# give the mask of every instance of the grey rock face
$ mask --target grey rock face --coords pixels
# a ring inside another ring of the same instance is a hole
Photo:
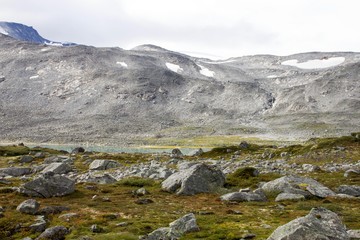
[[[190,232],[195,232],[200,230],[198,226],[197,225],[195,216],[192,212],[175,221],[169,224],[169,227],[166,227],[160,228],[154,231],[147,236],[141,239],[146,240],[177,240],[183,235]]]
[[[305,200],[305,199],[304,195],[299,194],[287,193],[281,193],[276,197],[275,201],[277,202],[286,201],[298,201]]]
[[[266,183],[260,187],[266,192],[289,193],[300,194],[306,197],[310,194],[314,196],[321,197],[334,196],[335,194],[333,191],[313,179],[297,176],[285,176]]]
[[[44,159],[44,163],[46,164],[57,163],[62,163],[73,164],[74,160],[74,159],[67,156],[55,155],[57,156],[51,156]]]
[[[113,168],[120,167],[121,165],[121,164],[113,160],[95,160],[90,164],[89,169],[90,170],[105,170]]]
[[[175,192],[180,195],[193,195],[199,193],[211,192],[223,186],[225,182],[225,175],[220,170],[215,167],[204,164],[197,164],[185,170],[175,173],[162,182],[162,189],[169,192]]]
[[[54,162],[56,163],[52,163],[45,167],[42,171],[42,173],[53,172],[55,174],[64,174],[70,172],[72,169],[72,167],[65,163],[60,163]]]
[[[42,197],[46,198],[67,195],[73,193],[75,190],[75,182],[72,180],[66,177],[58,175],[54,175],[50,174],[50,175],[39,176],[39,177],[33,180],[22,185],[19,189],[20,193],[27,194],[25,195],[36,197]]]
[[[64,240],[66,235],[70,233],[70,232],[66,227],[62,226],[57,226],[46,229],[36,240]]]
[[[350,239],[346,231],[346,229],[341,220],[337,215],[337,214],[324,208],[313,208],[308,215],[294,220],[284,225],[277,228],[270,236],[267,240],[303,240],[307,239],[318,240],[323,240],[327,239],[336,240],[348,240]]]
[[[265,195],[262,191],[262,190],[259,189],[253,192],[235,192],[226,194],[221,196],[220,199],[223,201],[227,201],[242,202],[249,201],[247,202],[254,201],[263,202],[267,201],[267,199]]]
[[[16,210],[22,213],[31,214],[33,215],[37,213],[39,209],[40,205],[36,200],[32,199],[29,199],[22,202],[22,203],[17,206]]]
[[[31,174],[31,169],[29,168],[13,167],[9,167],[11,168],[0,168],[0,176],[10,176],[17,177],[25,175]]]
[[[37,216],[37,219],[36,217],[35,223],[32,224],[28,227],[34,232],[41,232],[45,231],[47,223],[46,218],[45,220],[45,216]]]
[[[340,185],[337,190],[338,193],[350,195],[356,197],[360,197],[360,186],[356,185]]]

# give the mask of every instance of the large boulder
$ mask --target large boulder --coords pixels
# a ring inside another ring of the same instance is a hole
[[[309,239],[314,240],[349,240],[349,238],[346,229],[341,220],[337,215],[337,214],[331,211],[324,208],[313,208],[308,215],[294,220],[284,225],[277,228],[270,236],[267,240],[305,240]]]
[[[75,190],[75,182],[67,177],[59,175],[55,175],[52,173],[48,173],[38,177],[35,179],[24,184],[19,188],[19,192],[25,194],[29,196],[38,197],[42,197],[46,198],[67,195],[73,193]]]
[[[19,160],[20,163],[29,163],[33,161],[34,161],[34,157],[33,157],[29,155],[23,155],[25,156],[21,156]]]
[[[92,162],[89,167],[89,170],[106,170],[112,168],[120,167],[121,165],[117,161],[111,160],[106,160],[97,159]]]
[[[223,186],[225,182],[225,176],[221,170],[215,167],[204,164],[197,164],[182,171],[173,174],[164,181],[162,183],[162,189],[169,192],[175,192],[179,195],[193,195],[199,193],[205,193],[214,191],[219,188]]]
[[[22,202],[22,203],[17,206],[16,210],[22,213],[30,214],[34,215],[38,212],[40,205],[36,200],[32,199],[29,199]]]
[[[315,180],[310,178],[302,177],[293,175],[295,176],[285,176],[266,183],[260,187],[266,192],[279,193],[291,193],[304,195],[306,198],[312,195],[322,198],[335,195],[335,193],[331,190]]]
[[[83,182],[101,184],[110,184],[116,182],[117,180],[112,176],[107,173],[99,172],[101,173],[95,172],[97,173],[89,172],[91,173],[87,173],[80,175],[77,176],[76,180],[78,183]]]
[[[64,240],[66,235],[70,233],[69,229],[63,226],[57,226],[49,228],[48,228],[35,240]]]
[[[15,167],[10,167],[8,168],[0,168],[0,176],[10,176],[17,177],[25,175],[31,174],[31,168]]]
[[[157,229],[143,238],[141,239],[146,240],[176,240],[186,233],[199,231],[200,230],[198,226],[197,225],[195,216],[192,212],[180,218],[169,224],[169,227],[165,227]]]
[[[65,174],[71,171],[72,170],[71,166],[65,163],[60,163],[56,162],[48,165],[42,170],[42,173],[52,172],[56,174]]]

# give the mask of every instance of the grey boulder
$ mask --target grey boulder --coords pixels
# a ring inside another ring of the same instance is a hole
[[[176,240],[186,233],[199,231],[200,230],[198,226],[197,225],[195,216],[192,212],[180,218],[169,224],[169,227],[166,227],[160,228],[154,231],[142,239],[145,240]]]
[[[28,155],[23,155],[25,156],[21,156],[19,160],[20,163],[29,163],[33,161],[34,159],[32,156]]]
[[[52,172],[56,174],[65,174],[71,171],[72,170],[71,166],[65,163],[61,163],[55,162],[56,163],[52,163],[45,167],[42,171],[42,173]]]
[[[61,240],[65,239],[65,236],[71,232],[65,227],[63,226],[56,226],[54,227],[48,228],[35,240]]]
[[[348,240],[350,239],[347,233],[346,229],[341,220],[336,213],[333,212],[324,208],[313,208],[308,215],[296,219],[284,225],[277,228],[270,236],[267,240],[309,240],[307,239],[316,240]]]
[[[169,192],[175,192],[179,195],[193,195],[199,193],[206,193],[214,191],[219,188],[223,186],[225,182],[225,176],[221,170],[215,167],[204,164],[198,164],[179,172],[173,174],[164,181],[162,183],[162,189]]]
[[[243,192],[245,191],[239,192],[235,192],[226,194],[221,196],[220,198],[222,201],[237,202],[246,202],[244,201],[250,202],[252,201],[263,202],[267,201],[267,198],[264,193],[261,189],[258,189],[253,192]]]
[[[34,215],[38,212],[40,205],[36,200],[32,199],[29,199],[24,201],[17,206],[16,210],[22,213],[30,214]]]
[[[360,197],[360,186],[356,185],[340,185],[337,190],[337,192],[341,194],[345,194],[350,195],[356,197]]]
[[[43,174],[45,175],[40,176],[35,179],[24,184],[19,188],[19,192],[25,194],[29,196],[38,197],[42,197],[46,198],[67,195],[73,193],[75,190],[75,182],[69,178],[59,175],[47,174]]]
[[[305,200],[305,199],[304,195],[291,193],[281,193],[278,195],[277,196],[275,200],[276,202],[287,201],[298,201]]]
[[[25,175],[31,174],[31,168],[13,167],[9,167],[11,168],[0,168],[0,176],[10,176],[17,177]]]
[[[112,168],[120,167],[121,165],[117,162],[113,160],[103,160],[97,159],[92,162],[89,167],[89,170],[106,170]]]
[[[304,195],[306,197],[313,195],[322,198],[335,195],[335,193],[331,190],[315,180],[310,178],[302,177],[293,175],[295,176],[285,176],[266,183],[260,187],[266,192],[279,193],[291,193]]]

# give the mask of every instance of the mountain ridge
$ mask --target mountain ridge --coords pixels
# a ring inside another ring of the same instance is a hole
[[[193,57],[151,45],[152,49],[161,49],[161,51],[148,51],[149,45],[143,45],[134,50],[126,50],[119,48],[98,48],[81,45],[65,47],[47,46],[17,41],[4,35],[0,35],[0,122],[3,126],[0,131],[3,141],[18,141],[72,143],[86,142],[121,146],[141,143],[142,139],[157,138],[182,138],[209,135],[232,135],[270,137],[279,137],[283,139],[305,139],[310,137],[342,135],[359,130],[360,108],[359,78],[360,54],[344,52],[314,53],[305,53],[287,56],[261,55],[247,56],[218,61]],[[328,68],[305,69],[283,64],[290,60],[317,64],[333,58],[343,58],[344,61]]]

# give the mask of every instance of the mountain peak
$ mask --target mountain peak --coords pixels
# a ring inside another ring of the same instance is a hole
[[[28,26],[23,24],[11,22],[0,21],[0,33],[11,37],[21,41],[25,41],[35,43],[51,45],[66,46],[75,45],[77,44],[71,43],[65,43],[53,41],[51,41],[42,37],[32,26]]]

